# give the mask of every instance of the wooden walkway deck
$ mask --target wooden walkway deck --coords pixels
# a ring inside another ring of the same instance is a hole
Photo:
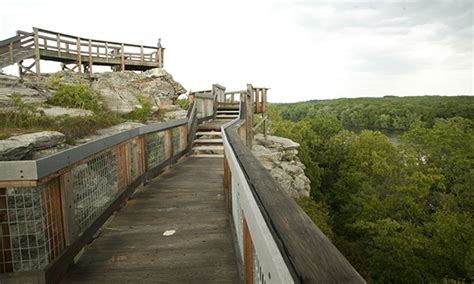
[[[79,261],[69,271],[62,283],[240,283],[228,215],[224,200],[223,177],[223,158],[196,158],[190,157],[178,163],[174,167],[158,177],[134,194],[125,207],[118,211],[110,222],[105,225],[101,234],[89,247]],[[163,233],[168,230],[176,230],[175,235],[164,237]]]

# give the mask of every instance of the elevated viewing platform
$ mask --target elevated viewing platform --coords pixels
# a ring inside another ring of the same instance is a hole
[[[163,67],[163,62],[164,48],[160,48],[149,46],[90,39],[46,30],[37,28],[33,28],[33,32],[18,31],[16,36],[2,41],[0,41],[0,68],[15,64],[19,65],[20,76],[26,73],[36,73],[39,77],[40,71],[40,60],[48,60],[62,63],[63,69],[81,72],[93,72],[93,65],[104,66],[109,66],[115,71],[132,70],[141,71],[145,71],[149,69]],[[33,63],[27,66],[23,64],[23,60],[34,59]]]
[[[257,88],[249,84],[245,90],[227,92],[225,87],[214,83],[211,89],[189,94],[190,104],[186,117],[162,123],[149,124],[97,139],[36,160],[0,161],[0,283],[209,283],[366,283],[360,275],[251,152],[254,133],[261,125],[265,136],[267,131],[267,95],[269,88]],[[0,67],[15,63],[20,66],[20,74],[33,73],[40,76],[40,59],[59,61],[71,70],[92,72],[93,65],[107,65],[118,71],[163,67],[163,49],[150,47],[86,39],[35,28],[33,33],[18,32],[18,36],[0,42]],[[24,66],[22,60],[35,59],[32,65]],[[260,115],[262,119],[254,125],[254,117]]]

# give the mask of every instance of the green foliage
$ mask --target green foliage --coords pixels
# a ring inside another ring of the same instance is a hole
[[[138,101],[139,101],[141,106],[140,108],[136,108],[130,113],[124,116],[127,119],[139,121],[145,123],[147,122],[150,117],[152,110],[152,103],[141,96],[137,96]]]
[[[56,77],[51,77],[48,83],[49,88],[55,91],[52,97],[48,101],[49,104],[63,107],[74,108],[78,108],[90,110],[96,112],[102,111],[101,103],[99,97],[94,92],[92,88],[86,83],[82,82],[78,82],[74,84],[70,84],[61,82],[60,78]]]
[[[190,102],[188,97],[181,99],[177,99],[176,102],[177,105],[182,106],[180,107],[184,109],[184,110],[188,110],[190,106]]]
[[[6,138],[12,135],[21,133],[45,130],[54,130],[59,131],[65,134],[67,138],[67,142],[73,144],[75,139],[92,134],[99,129],[111,126],[119,123],[123,120],[119,116],[101,111],[96,113],[90,117],[73,117],[65,116],[52,118],[45,115],[34,106],[27,104],[22,101],[20,96],[12,93],[10,101],[6,106],[6,111],[0,113],[0,122],[3,127],[1,138]]]
[[[338,102],[316,102],[305,106],[301,104],[271,106],[271,130],[274,134],[288,137],[301,144],[300,158],[307,168],[305,172],[311,180],[311,200],[298,200],[299,204],[322,230],[330,234],[331,238],[356,268],[370,283],[412,283],[465,281],[469,283],[474,280],[474,174],[474,126],[471,113],[462,111],[469,108],[470,98],[447,98],[431,97],[435,102],[425,104],[426,98],[395,98],[373,99],[378,102],[362,106],[357,104],[371,99],[351,100],[355,105]],[[349,123],[368,126],[410,128],[402,137],[400,145],[393,145],[381,132],[365,130],[358,134],[341,128]],[[405,106],[405,111],[384,108],[383,103],[392,106],[397,103]],[[292,114],[297,121],[283,120]],[[453,101],[463,102],[466,106],[454,105]],[[379,102],[383,110],[373,109]],[[344,104],[346,111],[336,111]],[[448,111],[446,104],[453,108]]]

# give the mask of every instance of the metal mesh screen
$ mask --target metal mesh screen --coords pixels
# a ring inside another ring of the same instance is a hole
[[[73,191],[75,195],[75,211],[77,228],[79,232],[83,232],[114,200],[117,195],[118,190],[116,157],[115,152],[109,151],[78,166],[72,170],[73,182]]]
[[[165,138],[164,132],[158,132],[156,133],[150,133],[145,136],[145,143],[147,158],[147,169],[151,169],[157,166],[162,162],[166,160],[165,153],[165,145],[164,136]]]
[[[1,238],[0,245],[1,249],[0,262],[0,271],[3,272],[38,270],[43,268],[56,256],[62,251],[65,246],[60,195],[58,183],[58,179],[54,179],[46,184],[35,187],[21,187],[0,189],[0,232]]]
[[[180,137],[180,129],[178,128],[173,128],[172,131],[172,139],[173,155],[175,155],[179,153],[181,149]]]

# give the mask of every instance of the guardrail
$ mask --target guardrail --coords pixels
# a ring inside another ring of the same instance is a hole
[[[194,114],[188,118],[137,128],[87,143],[36,161],[4,161],[0,163],[0,282],[15,281],[43,281],[54,284],[71,263],[76,255],[114,211],[119,208],[140,184],[155,176],[167,166],[176,161],[188,151],[190,142],[189,130],[197,118]]]
[[[163,67],[164,63],[164,48],[159,48],[151,46],[124,43],[91,39],[51,31],[37,28],[33,28],[33,33],[18,31],[17,36],[4,40],[0,42],[0,56],[8,57],[8,61],[11,65],[25,58],[35,57],[36,73],[39,73],[39,61],[41,58],[50,60],[54,60],[66,63],[75,63],[79,72],[82,72],[81,65],[87,67],[89,72],[92,72],[92,64],[117,66],[114,69],[123,71],[129,65],[138,70],[145,68]],[[26,56],[16,58],[15,53],[28,51],[32,51]],[[24,69],[25,72],[31,71],[32,65]]]
[[[311,220],[289,195],[275,180],[253,155],[248,146],[248,131],[247,127],[251,127],[245,119],[248,115],[247,110],[253,113],[251,105],[241,100],[241,118],[228,123],[222,127],[222,134],[224,146],[224,186],[226,190],[226,202],[232,217],[238,250],[237,254],[242,263],[246,283],[365,283],[365,281],[325,235],[315,226]],[[247,96],[241,96],[247,99],[252,98],[253,90],[252,85],[248,85]]]
[[[40,49],[47,51],[53,51],[60,58],[64,53],[84,56],[88,58],[90,63],[94,60],[102,59],[106,62],[117,59],[126,63],[135,63],[139,64],[152,63],[158,63],[158,67],[163,67],[163,56],[164,48],[159,48],[150,46],[122,43],[84,38],[37,28],[34,28],[34,33],[38,40],[38,45]]]

